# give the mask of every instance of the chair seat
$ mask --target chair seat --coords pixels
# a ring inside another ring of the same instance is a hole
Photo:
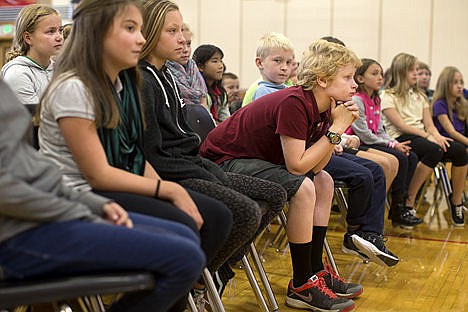
[[[21,305],[26,305],[40,303],[47,303],[76,298],[90,296],[111,294],[146,290],[154,288],[155,281],[151,273],[137,272],[132,273],[104,274],[83,276],[60,278],[56,278],[48,280],[39,280],[23,282],[0,282],[0,307],[5,308],[10,308]]]
[[[334,180],[334,186],[340,188],[347,188],[347,186],[346,182],[339,180]]]

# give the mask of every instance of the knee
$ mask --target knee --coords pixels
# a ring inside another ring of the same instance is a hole
[[[327,171],[322,170],[315,176],[314,180],[315,188],[320,189],[320,193],[328,194],[332,195],[333,193],[334,187],[334,183],[333,179]]]
[[[315,202],[316,196],[315,190],[315,186],[313,181],[307,177],[306,177],[301,184],[295,195],[292,197],[296,200],[303,200],[307,201],[312,200]]]
[[[235,211],[233,211],[234,221],[233,227],[237,229],[241,228],[245,233],[249,233],[254,234],[260,224],[262,216],[262,211],[259,204],[254,200],[244,195],[240,200],[236,206]]]
[[[428,166],[428,167],[433,168],[437,165],[437,163],[441,161],[444,155],[444,151],[437,145],[436,144],[432,144],[430,150],[421,157],[421,162]]]
[[[202,249],[198,245],[194,244],[188,244],[190,245],[185,245],[181,253],[182,257],[179,262],[181,266],[178,266],[180,272],[176,273],[181,275],[185,277],[190,280],[194,280],[198,279],[201,273],[206,265],[206,257]],[[188,258],[191,261],[187,261]]]
[[[451,148],[454,150],[449,153],[453,155],[453,156],[451,160],[453,165],[458,167],[462,167],[466,165],[467,163],[467,155],[465,152],[465,147],[457,142],[453,142]]]
[[[387,165],[389,168],[389,172],[390,172],[395,176],[398,171],[399,167],[399,162],[398,158],[393,155],[389,154],[388,153],[387,161]]]

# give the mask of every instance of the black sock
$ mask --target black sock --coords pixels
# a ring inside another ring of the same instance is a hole
[[[293,243],[289,242],[293,271],[293,286],[298,287],[306,283],[308,279],[312,276],[312,270],[309,259],[311,258],[312,242],[304,243]]]
[[[324,269],[322,258],[323,254],[324,239],[325,239],[327,228],[326,226],[313,226],[312,246],[311,253],[311,263],[312,273],[315,274]]]

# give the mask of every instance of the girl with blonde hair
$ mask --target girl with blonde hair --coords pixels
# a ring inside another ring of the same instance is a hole
[[[35,4],[24,7],[20,12],[16,21],[15,34],[12,47],[6,54],[7,63],[2,68],[0,76],[13,90],[23,104],[38,104],[40,99],[53,75],[54,63],[51,58],[59,52],[63,44],[62,27],[62,22],[58,11],[48,6],[39,4]]]
[[[413,152],[417,154],[420,160],[409,186],[406,204],[411,207],[414,203],[419,187],[429,176],[438,162],[449,159],[452,163],[452,172],[453,194],[451,194],[451,213],[452,221],[455,226],[464,226],[464,220],[462,200],[462,193],[464,188],[466,175],[467,159],[464,146],[451,138],[441,135],[434,123],[426,95],[417,85],[418,77],[417,58],[407,53],[400,53],[394,57],[390,68],[389,78],[385,83],[385,88],[381,95],[381,102],[384,119],[384,124],[389,135],[400,142],[410,141],[409,145]]]

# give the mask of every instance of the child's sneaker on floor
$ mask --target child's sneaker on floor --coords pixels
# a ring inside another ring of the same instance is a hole
[[[357,253],[360,255],[364,254],[368,259],[377,263],[378,264],[388,266],[394,266],[399,262],[399,258],[386,248],[384,242],[384,238],[382,234],[371,232],[367,232],[359,230],[351,234],[346,232],[342,248],[345,253],[351,252]]]
[[[204,312],[205,310],[205,306],[208,305],[209,305],[209,301],[206,298],[207,289],[206,288],[200,289],[195,288],[193,289],[192,290],[192,294],[195,304],[197,308],[197,312]]]
[[[303,285],[297,288],[293,288],[293,281],[291,280],[288,286],[288,292],[286,298],[286,305],[290,307],[304,309],[309,309],[315,311],[344,312],[353,310],[356,304],[350,299],[342,298],[338,298],[334,292],[328,288],[323,278],[316,275],[314,275]]]
[[[455,204],[451,203],[450,212],[452,213],[450,213],[452,221],[453,224],[458,227],[463,227],[465,223],[464,222],[464,211],[468,208],[465,208],[463,204],[457,205],[453,205]]]
[[[332,290],[338,297],[349,298],[354,298],[360,295],[363,291],[363,287],[359,284],[347,283],[332,270],[323,270],[315,274],[319,277],[323,278],[328,288]]]

